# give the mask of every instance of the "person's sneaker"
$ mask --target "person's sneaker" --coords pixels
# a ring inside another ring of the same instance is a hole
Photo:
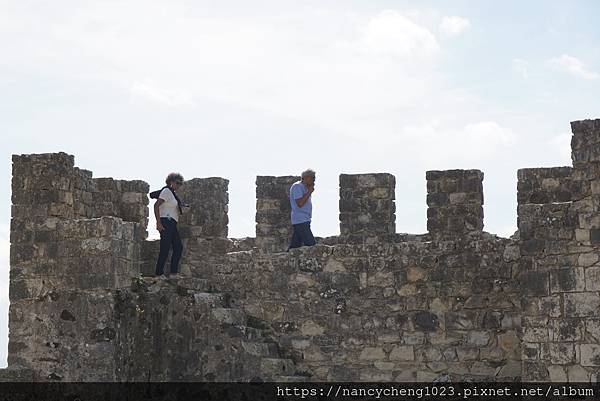
[[[167,279],[167,276],[163,274],[156,277],[158,278],[156,279],[163,280]]]

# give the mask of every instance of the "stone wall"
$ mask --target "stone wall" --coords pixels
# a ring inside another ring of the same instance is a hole
[[[129,181],[125,180],[115,180],[111,178],[94,178],[91,184],[92,194],[91,198],[93,212],[92,217],[111,216],[119,217],[126,221],[140,223],[135,226],[138,231],[135,236],[145,239],[147,236],[148,214],[147,206],[148,204],[148,195],[149,188],[148,184],[140,180]]]
[[[207,280],[187,278],[166,281],[152,278],[134,279],[130,287],[121,289],[114,294],[115,324],[115,378],[120,381],[255,381],[259,380],[284,381],[305,381],[307,376],[297,375],[298,371],[293,361],[283,355],[278,346],[270,337],[269,331],[254,325],[243,310],[231,306],[228,295],[212,291]]]
[[[280,252],[286,250],[290,242],[292,234],[292,229],[290,221],[291,217],[290,188],[293,183],[302,179],[298,176],[283,176],[279,177],[267,176],[257,176],[256,183],[256,245],[258,250],[268,252]]]
[[[486,233],[473,236],[462,242],[434,242],[419,240],[378,245],[323,245],[265,256],[248,251],[226,254],[229,271],[214,270],[200,272],[214,285],[232,296],[233,300],[248,313],[273,329],[279,344],[289,350],[296,364],[313,375],[312,380],[358,380],[409,381],[418,380],[484,378],[513,380],[521,375],[519,335],[520,309],[517,284],[514,278],[518,247],[510,241]]]
[[[340,190],[339,210],[340,214],[340,233],[345,242],[352,243],[373,242],[377,240],[381,242],[389,242],[395,235],[396,230],[395,219],[395,176],[385,173],[383,174],[341,174],[339,182]]]
[[[600,197],[600,147],[600,120],[572,122],[573,137],[572,142],[573,167],[519,170],[518,220],[521,256],[520,261],[523,314],[523,381],[597,381],[600,370],[600,266],[599,262],[600,240],[600,216],[598,208]]]
[[[13,156],[12,204],[10,268],[9,354],[8,358],[9,366],[17,365],[32,370],[42,380],[114,380],[114,363],[107,355],[114,355],[114,323],[112,290],[129,284],[132,277],[138,274],[139,270],[141,244],[146,235],[146,213],[141,213],[148,201],[138,196],[140,192],[147,192],[147,185],[113,187],[104,191],[100,190],[89,172],[74,167],[74,157],[63,153]],[[94,204],[98,190],[107,195],[104,202]],[[103,212],[117,217],[94,217]],[[138,201],[135,208],[129,200],[132,196]]]
[[[92,172],[74,167],[73,157],[63,153],[13,156],[9,368],[0,372],[0,379],[37,380],[308,380],[455,381],[459,380],[596,381],[600,367],[600,120],[572,122],[573,167],[520,169],[517,174],[518,232],[506,239],[483,231],[483,173],[478,170],[427,171],[427,234],[395,234],[394,176],[387,174],[340,175],[340,235],[318,240],[318,245],[285,251],[290,237],[288,187],[299,177],[257,177],[256,238],[227,239],[227,180],[219,178],[187,180],[180,192],[188,206],[179,224],[185,242],[180,279],[152,278],[159,242],[146,240],[148,186],[144,182],[92,178]]]
[[[426,172],[427,186],[427,227],[429,232],[437,236],[448,236],[452,237],[464,235],[469,232],[483,230],[483,173],[478,170],[450,170],[446,171],[430,171]]]
[[[178,223],[179,232],[183,238],[196,238],[227,237],[228,233],[228,180],[217,177],[209,178],[196,178],[186,181],[180,190],[178,195],[183,202],[188,206],[183,208],[183,212]],[[151,220],[155,221],[154,215]]]

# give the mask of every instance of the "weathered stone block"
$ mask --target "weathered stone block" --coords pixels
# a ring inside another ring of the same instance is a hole
[[[600,366],[600,344],[580,344],[581,366]]]
[[[340,177],[340,232],[342,236],[351,237],[375,237],[383,235],[393,235],[395,231],[395,206],[394,202],[395,180],[394,176],[390,174],[357,174],[353,175],[343,174]]]
[[[301,178],[297,176],[284,176],[280,177],[264,176],[257,176],[256,183],[257,208],[256,215],[256,244],[259,249],[268,252],[280,252],[286,250],[291,239],[292,231],[292,227],[290,218],[291,208],[289,196],[290,186]]]
[[[600,266],[594,266],[592,267],[588,267],[585,271],[585,289],[588,291],[600,291]]]
[[[434,331],[438,328],[439,324],[439,318],[435,314],[428,312],[418,312],[413,315],[412,320],[414,325],[419,329],[425,331]]]
[[[466,342],[468,345],[479,346],[485,346],[489,343],[490,339],[490,333],[485,331],[469,331],[467,335]]]
[[[526,327],[523,329],[523,333],[522,340],[528,342],[547,342],[549,339],[549,335],[547,327]]]
[[[568,341],[579,341],[583,338],[584,322],[582,319],[574,319],[564,319],[560,320],[556,319],[552,320],[550,325],[551,333],[550,337],[551,341],[561,342]]]
[[[395,361],[412,361],[415,359],[413,346],[407,345],[396,345],[392,350],[389,355],[389,359]]]
[[[572,365],[567,367],[567,380],[570,382],[590,382],[590,373],[584,368],[579,365]]]
[[[553,269],[550,274],[551,284],[551,293],[564,292],[570,292],[583,291],[585,287],[584,269],[581,267],[565,267],[557,269]]]
[[[567,293],[564,295],[565,309],[565,313],[567,317],[596,317],[600,315],[600,296],[596,293]]]
[[[522,274],[521,281],[521,291],[523,295],[530,296],[543,296],[549,294],[549,276],[547,272],[539,271],[527,271]]]
[[[364,347],[360,353],[359,358],[361,360],[383,360],[386,358],[386,354],[383,348],[377,347]]]
[[[563,365],[573,363],[575,360],[575,347],[573,343],[550,343],[546,344],[542,344],[541,349],[541,359],[549,359],[552,364]]]

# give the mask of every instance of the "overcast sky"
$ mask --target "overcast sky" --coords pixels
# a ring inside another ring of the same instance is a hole
[[[302,1],[56,1],[0,0],[0,176],[4,190],[0,195],[0,366],[6,365],[11,154],[64,151],[75,156],[76,166],[92,170],[95,176],[146,180],[154,190],[160,187],[168,171],[180,171],[185,178],[219,176],[230,179],[230,237],[254,236],[255,175],[294,175],[311,166],[319,176],[313,198],[313,231],[318,237],[338,234],[338,177],[339,173],[388,172],[396,175],[397,232],[426,232],[426,169],[477,168],[484,171],[485,230],[509,237],[516,229],[516,170],[525,167],[570,165],[570,120],[600,117],[600,2],[594,1]]]

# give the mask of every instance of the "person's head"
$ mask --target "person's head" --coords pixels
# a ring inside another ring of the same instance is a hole
[[[183,177],[180,173],[176,173],[174,172],[172,173],[171,173],[167,176],[165,181],[167,186],[173,189],[174,190],[176,190],[180,188],[184,181]]]
[[[306,169],[308,170],[303,171],[301,175],[301,179],[304,184],[307,185],[313,185],[315,181],[316,177],[315,176],[315,171],[311,169]]]

